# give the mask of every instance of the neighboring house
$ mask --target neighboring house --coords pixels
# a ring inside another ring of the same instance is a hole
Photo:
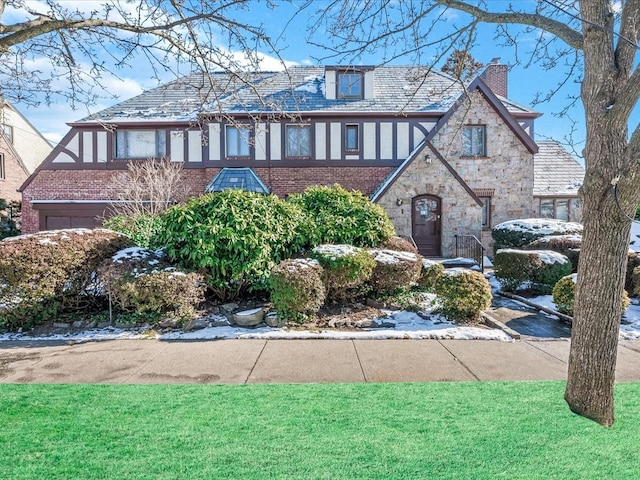
[[[116,195],[113,179],[122,173],[129,161],[164,156],[184,164],[184,180],[194,195],[232,185],[263,191],[267,189],[280,196],[304,190],[309,185],[339,183],[348,189],[359,189],[386,209],[400,235],[413,237],[423,254],[434,257],[455,255],[455,235],[474,235],[490,246],[490,226],[506,220],[537,216],[538,207],[534,198],[534,156],[539,150],[534,138],[534,120],[541,114],[507,99],[507,65],[492,64],[466,88],[447,75],[423,68],[391,66],[377,67],[293,67],[287,72],[257,73],[247,80],[224,74],[214,75],[213,85],[207,85],[199,75],[189,76],[152,90],[69,125],[71,130],[23,186],[23,231],[97,225]]]
[[[544,218],[555,218],[567,221],[581,221],[582,217],[581,210],[581,202],[578,198],[578,190],[582,184],[585,173],[584,167],[576,161],[559,142],[546,141],[538,142],[539,150],[534,159],[534,206],[536,210],[537,216]]]
[[[12,104],[0,98],[0,198],[9,201],[20,201],[22,197],[18,190],[25,181],[52,150],[49,143]]]

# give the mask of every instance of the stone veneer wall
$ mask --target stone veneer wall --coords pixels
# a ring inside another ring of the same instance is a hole
[[[438,196],[442,201],[442,208],[441,241],[443,257],[453,257],[455,253],[455,234],[472,234],[478,236],[480,232],[481,218],[481,208],[451,173],[447,169],[429,150],[425,148],[377,201],[388,213],[396,229],[398,235],[412,236],[412,199],[417,196],[426,194]],[[431,157],[431,163],[426,163],[423,159],[428,152]],[[397,199],[402,200],[402,206],[397,205]]]
[[[24,233],[33,233],[39,229],[39,213],[30,203],[33,200],[110,200],[115,198],[117,193],[113,187],[113,179],[119,175],[125,175],[126,170],[41,170],[23,192],[22,228]],[[255,168],[254,171],[275,194],[282,197],[290,193],[302,192],[309,185],[329,185],[338,183],[346,188],[359,190],[367,195],[371,194],[393,169],[389,167],[328,167],[316,168],[302,167],[300,168]],[[197,195],[203,192],[206,186],[220,169],[214,168],[186,169],[182,173],[190,195]]]
[[[482,94],[477,91],[471,93],[469,103],[459,108],[433,139],[433,144],[474,191],[489,189],[494,191],[491,201],[492,206],[491,221],[492,226],[505,221],[520,218],[528,218],[537,216],[533,200],[533,191],[534,173],[533,156],[488,103]],[[486,125],[487,157],[479,158],[462,157],[462,127],[466,125]],[[490,230],[484,230],[481,240],[487,249],[488,253],[492,252],[493,241]]]

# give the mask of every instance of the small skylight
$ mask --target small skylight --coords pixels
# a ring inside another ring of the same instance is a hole
[[[223,168],[212,180],[205,189],[205,193],[217,192],[229,189],[241,189],[269,195],[269,190],[251,168]]]

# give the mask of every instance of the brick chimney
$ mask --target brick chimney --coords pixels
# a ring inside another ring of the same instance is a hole
[[[491,61],[486,67],[484,71],[481,75],[482,79],[493,92],[495,94],[500,96],[507,97],[507,88],[508,66],[500,63],[500,57],[491,60]]]

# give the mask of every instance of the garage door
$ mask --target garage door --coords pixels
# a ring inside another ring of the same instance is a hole
[[[46,230],[53,230],[73,228],[94,228],[101,225],[101,221],[94,217],[80,216],[46,216],[44,221]]]
[[[75,228],[93,228],[101,226],[106,215],[108,215],[109,204],[103,203],[38,203],[34,203],[34,207],[39,211],[39,231]]]

